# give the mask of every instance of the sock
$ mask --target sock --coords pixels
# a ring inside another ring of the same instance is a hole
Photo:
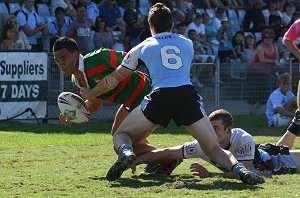
[[[294,122],[299,125],[300,125],[300,109],[297,109],[295,112],[295,117],[293,118],[293,122]]]
[[[133,151],[132,145],[128,144],[124,144],[120,146],[118,150],[119,154],[120,155],[126,151]]]
[[[231,169],[232,173],[233,171],[233,175],[236,179],[240,179],[240,177],[239,173],[241,169],[245,168],[245,167],[242,163],[238,163],[234,165],[233,165]]]
[[[297,122],[294,122],[295,117],[292,122],[287,128],[287,130],[291,133],[295,134],[297,136],[300,132],[300,124],[297,124]]]

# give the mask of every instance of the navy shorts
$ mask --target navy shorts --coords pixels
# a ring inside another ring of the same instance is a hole
[[[207,115],[202,107],[202,99],[192,85],[184,85],[184,86],[168,88],[160,88],[153,91],[148,95],[144,99],[141,104],[142,111],[147,119],[156,124],[158,124],[166,128],[172,118],[178,127],[182,125],[187,126],[192,124]]]

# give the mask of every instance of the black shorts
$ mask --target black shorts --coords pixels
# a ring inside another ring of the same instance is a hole
[[[160,125],[166,128],[172,118],[177,126],[185,125],[186,126],[190,125],[204,117],[206,114],[202,106],[202,98],[198,94],[192,85],[185,85],[180,87],[168,88],[163,88],[157,89],[152,92],[143,99],[141,106],[142,110],[146,118],[152,122]]]

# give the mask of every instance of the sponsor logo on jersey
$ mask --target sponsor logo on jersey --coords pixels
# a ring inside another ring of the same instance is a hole
[[[251,156],[253,148],[252,147],[251,143],[249,142],[241,146],[238,150],[237,154],[240,156]]]

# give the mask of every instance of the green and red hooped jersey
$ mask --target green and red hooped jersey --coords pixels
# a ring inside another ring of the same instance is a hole
[[[139,71],[134,71],[134,73],[129,77],[121,81],[117,87],[110,91],[98,97],[102,99],[107,101],[126,105],[131,110],[140,104],[146,94],[147,95],[151,90],[151,81],[149,76]],[[121,63],[126,54],[126,52],[111,50],[113,49],[100,48],[100,49],[92,52],[84,56],[84,72],[87,78],[88,83],[91,88],[95,87],[98,82],[104,77],[113,72]]]

